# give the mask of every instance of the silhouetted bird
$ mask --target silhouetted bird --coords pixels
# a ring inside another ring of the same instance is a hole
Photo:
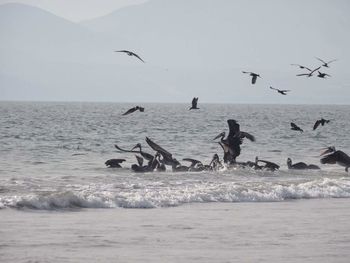
[[[118,51],[114,51],[117,52],[121,52],[125,53],[130,56],[134,56],[140,60],[145,63],[145,61],[139,57],[136,53],[126,50],[120,50]]]
[[[308,72],[310,73],[306,73],[298,74],[295,76],[305,76],[309,77],[313,76],[313,73],[321,68],[322,67],[318,67],[318,68],[312,70],[308,68],[304,68],[310,71]]]
[[[300,127],[295,124],[296,123],[291,122],[290,124],[291,126],[291,130],[293,130],[303,132],[303,131]]]
[[[121,163],[125,161],[125,159],[109,159],[111,160],[107,160],[105,163],[105,165],[111,168],[122,168],[120,164]]]
[[[325,123],[329,123],[330,121],[331,120],[327,120],[322,118],[321,119],[316,121],[313,127],[313,130],[317,129],[317,127],[321,124],[323,127]]]
[[[132,113],[138,110],[141,112],[144,112],[144,108],[139,106],[136,106],[130,109],[121,115],[127,115]]]
[[[347,154],[342,151],[338,150],[336,150],[334,146],[330,146],[332,147],[328,147],[325,152],[322,153],[321,156],[327,154],[327,155],[323,157],[320,161],[323,164],[338,164],[345,167],[345,171],[348,172],[348,168],[350,167],[350,158]]]
[[[259,160],[257,156],[255,162],[258,166],[259,161],[260,162],[264,163],[264,166],[262,166],[262,169],[266,169],[272,171],[278,170],[280,167],[280,166],[272,162],[264,160]]]
[[[279,93],[283,95],[288,95],[285,93],[291,91],[289,90],[282,90],[274,88],[270,86],[270,89],[275,90]]]
[[[292,160],[289,158],[288,157],[287,162],[288,169],[296,169],[300,170],[307,169],[321,169],[316,165],[312,164],[308,165],[307,164],[303,162],[299,162],[294,164],[292,164]]]
[[[251,83],[254,84],[256,83],[257,77],[261,78],[261,76],[259,74],[252,72],[241,71],[243,72],[241,73],[248,74],[251,76],[252,76],[252,80]]]
[[[194,97],[192,100],[192,105],[189,109],[189,110],[196,109],[200,109],[197,107],[198,101],[198,97]]]
[[[326,73],[323,73],[319,71],[318,70],[318,74],[317,77],[322,78],[330,77],[332,76]]]
[[[322,66],[325,67],[329,68],[328,64],[329,64],[337,60],[337,59],[330,60],[329,62],[325,62],[325,61],[317,57],[315,57],[315,58],[323,63]]]
[[[313,71],[311,69],[305,66],[298,64],[292,64],[290,65],[297,66],[301,69],[308,69],[306,70]]]

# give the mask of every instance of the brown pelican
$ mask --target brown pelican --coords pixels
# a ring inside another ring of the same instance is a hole
[[[329,62],[325,62],[325,61],[317,57],[315,57],[315,58],[323,63],[322,66],[325,67],[329,68],[328,64],[329,64],[337,60],[337,59],[330,60]]]
[[[141,145],[142,144],[138,144],[133,147],[132,150],[127,150],[121,148],[116,144],[115,143],[115,148],[119,150],[119,151],[133,153],[138,153],[142,155],[145,159],[149,161],[153,160],[154,156],[150,154],[143,151],[142,152]],[[133,150],[134,149],[136,148],[139,148],[139,151]]]
[[[329,123],[330,121],[331,120],[327,120],[322,118],[321,119],[316,121],[313,127],[313,130],[317,129],[317,127],[321,124],[323,127],[325,123]]]
[[[291,130],[293,130],[303,132],[303,131],[300,127],[295,124],[296,123],[291,122],[290,124],[291,126]]]
[[[137,110],[141,111],[139,112],[144,112],[144,108],[139,106],[135,106],[135,107],[129,109],[129,110],[122,114],[123,115],[127,115],[132,113],[136,111]]]
[[[256,164],[258,164],[260,162],[264,163],[264,166],[262,166],[262,169],[266,169],[272,171],[278,170],[280,167],[280,166],[272,162],[264,160],[259,159],[261,160],[259,160],[257,156],[256,159]]]
[[[132,170],[136,172],[146,172],[161,171],[165,171],[165,166],[163,165],[159,159],[159,153],[156,153],[153,159],[154,160],[149,161],[147,165],[143,165],[143,161],[144,159],[140,156],[135,155],[136,159],[137,159],[138,165],[137,164],[133,164],[131,167]]]
[[[214,154],[212,159],[208,167],[205,164],[205,168],[207,168],[209,170],[218,170],[224,168],[224,167],[221,162],[219,157],[218,154]]]
[[[145,63],[145,61],[139,57],[136,53],[126,50],[121,50],[117,51],[114,52],[121,52],[125,53],[129,56],[134,56],[140,60],[141,61]]]
[[[309,77],[313,76],[313,74],[314,72],[319,70],[321,67],[319,67],[317,68],[312,70],[308,68],[304,68],[310,71],[308,72],[310,73],[306,73],[298,74],[295,76],[305,76]]]
[[[282,90],[274,88],[270,86],[270,89],[275,90],[279,93],[283,95],[288,95],[285,93],[291,91],[289,90]]]
[[[198,101],[198,97],[196,98],[195,96],[192,100],[192,106],[188,109],[190,110],[195,109],[199,109],[197,106]]]
[[[155,151],[159,153],[163,158],[162,161],[163,159],[164,164],[173,166],[174,165],[178,165],[180,164],[176,159],[172,157],[172,154],[167,151],[157,144],[150,139],[151,138],[146,137],[146,141],[149,146]]]
[[[322,78],[330,77],[332,76],[326,73],[323,73],[319,71],[318,70],[318,74],[317,77]]]
[[[251,83],[254,84],[256,83],[257,77],[261,78],[261,76],[259,74],[252,72],[241,71],[243,72],[241,73],[248,74],[251,76],[252,76],[252,80]]]
[[[348,168],[350,167],[350,156],[343,152],[344,151],[336,150],[334,146],[331,147],[328,147],[321,155],[321,156],[326,155],[319,161],[323,164],[338,164],[345,167],[345,171],[348,172]]]
[[[294,164],[292,164],[292,160],[289,158],[288,157],[287,162],[288,169],[295,169],[299,170],[306,169],[321,169],[316,165],[312,165],[314,164],[307,165],[307,164],[303,162],[299,162]]]
[[[107,166],[111,168],[122,168],[120,164],[121,163],[125,161],[125,159],[110,159],[106,161],[105,164]]]
[[[227,163],[235,163],[236,161],[236,157],[240,155],[240,151],[241,151],[240,145],[242,144],[244,138],[247,138],[252,141],[256,141],[255,140],[254,136],[246,132],[240,131],[240,126],[235,120],[231,119],[230,118],[227,122],[229,126],[229,133],[226,139],[224,139],[225,135],[225,132],[220,133],[219,135],[214,138],[214,140],[220,138],[221,138],[220,143],[224,151],[224,162]]]

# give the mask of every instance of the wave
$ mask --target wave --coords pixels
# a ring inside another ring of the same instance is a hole
[[[38,193],[19,196],[4,196],[0,197],[0,208],[4,208],[9,207],[21,209],[57,210],[64,209],[95,208],[144,208],[171,207],[189,203],[228,202],[279,202],[292,199],[331,198],[350,198],[350,183],[348,179],[330,179],[326,178],[302,183],[268,183],[264,182],[254,183],[255,182],[241,184],[232,182],[228,183],[203,182],[190,185],[183,185],[179,187],[161,186],[163,187],[134,187],[134,186],[119,188],[103,189],[66,191],[67,192]]]

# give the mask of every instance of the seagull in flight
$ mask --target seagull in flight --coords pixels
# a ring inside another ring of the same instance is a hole
[[[241,71],[243,72],[241,73],[248,74],[251,76],[252,76],[252,80],[251,83],[254,84],[256,83],[257,77],[261,78],[261,76],[259,74],[252,72]]]
[[[326,62],[323,60],[317,57],[315,57],[315,58],[323,63],[322,66],[325,67],[329,68],[329,64],[337,60],[338,59],[329,60],[331,61]]]
[[[134,56],[140,60],[144,63],[146,62],[139,56],[135,53],[127,50],[119,50],[114,52],[121,52],[125,53],[129,56]]]
[[[289,90],[282,90],[274,88],[271,86],[270,85],[270,89],[275,90],[279,93],[283,95],[287,95],[287,93],[285,93],[291,91]]]

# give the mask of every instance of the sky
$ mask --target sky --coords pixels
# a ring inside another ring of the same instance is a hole
[[[85,20],[94,18],[105,15],[115,10],[129,5],[133,5],[142,3],[148,0],[0,0],[0,4],[11,3],[21,3],[30,5],[38,7],[46,10],[54,14],[75,22],[79,22]]]
[[[348,69],[350,38],[350,1],[346,0],[179,0],[107,0],[103,1],[87,0],[0,0],[0,100],[59,101],[155,102],[189,102],[194,97],[199,97],[199,102],[220,103],[329,104],[350,104],[350,75]],[[306,71],[290,64],[300,64],[313,69],[321,65],[316,56],[328,61],[336,59],[329,68],[321,67],[319,71],[329,74],[329,78],[295,76]],[[241,71],[252,71],[262,75],[253,86],[250,77]],[[122,53],[114,50],[131,50],[138,54],[146,63]],[[291,91],[287,95],[281,95],[269,87]]]

